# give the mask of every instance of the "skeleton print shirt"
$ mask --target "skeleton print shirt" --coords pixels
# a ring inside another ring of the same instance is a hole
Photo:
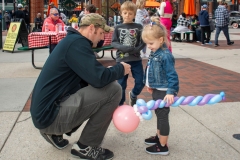
[[[116,26],[113,34],[112,41],[111,45],[115,48],[117,49],[116,56],[116,61],[118,62],[122,62],[137,61],[141,60],[140,53],[141,50],[145,47],[145,43],[142,41],[141,36],[142,28],[143,28],[141,24],[133,23],[125,23]]]

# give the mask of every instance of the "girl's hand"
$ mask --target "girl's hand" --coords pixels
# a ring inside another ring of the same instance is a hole
[[[174,95],[168,94],[164,97],[164,101],[171,105],[173,102],[174,104]]]
[[[148,87],[147,86],[147,90],[151,95],[153,93],[153,89]]]

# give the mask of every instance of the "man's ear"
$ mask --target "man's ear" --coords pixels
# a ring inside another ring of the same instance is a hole
[[[89,27],[89,31],[90,33],[94,33],[95,32],[95,28],[93,24],[92,23]]]

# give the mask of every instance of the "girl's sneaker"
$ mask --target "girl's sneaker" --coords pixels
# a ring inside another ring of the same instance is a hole
[[[146,139],[145,140],[145,144],[149,145],[153,145],[157,143],[159,143],[159,139],[157,135],[156,136],[152,136]]]
[[[150,154],[161,155],[165,155],[165,156],[169,154],[168,146],[166,144],[164,147],[159,144],[161,143],[157,143],[154,145],[146,148],[146,152]]]

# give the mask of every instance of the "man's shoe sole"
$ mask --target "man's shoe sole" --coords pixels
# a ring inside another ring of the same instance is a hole
[[[169,152],[154,152],[156,153],[150,152],[146,150],[146,151],[148,154],[157,155],[161,155],[165,156],[169,155]]]
[[[71,155],[72,157],[77,159],[84,160],[89,160],[91,159],[82,158],[78,156],[76,156],[72,154]],[[113,157],[109,159],[104,159],[107,160],[111,160],[115,157]]]
[[[51,139],[50,137],[49,139],[49,136],[45,134],[40,132],[40,133],[46,141],[53,145],[55,147],[60,150],[65,148],[69,145],[68,144],[63,147],[60,147],[56,145],[55,144]]]

